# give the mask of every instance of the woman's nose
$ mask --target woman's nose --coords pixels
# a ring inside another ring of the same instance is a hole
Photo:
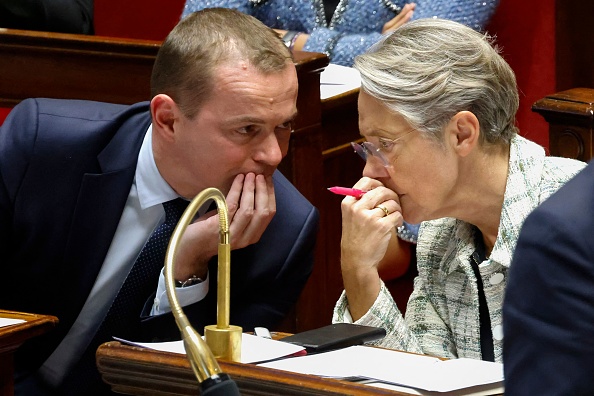
[[[366,161],[366,164],[363,171],[363,176],[375,179],[382,177],[390,176],[386,168],[378,158],[371,156],[369,156]]]

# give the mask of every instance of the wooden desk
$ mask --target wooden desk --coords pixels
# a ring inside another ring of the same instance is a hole
[[[105,382],[111,385],[114,392],[136,395],[198,395],[198,382],[185,355],[151,350],[121,344],[117,342],[109,342],[100,346],[97,352],[97,364]],[[307,375],[287,372],[253,365],[220,361],[222,371],[229,374],[237,384],[243,396],[258,395],[258,396],[299,395],[400,395],[404,393],[359,384]]]
[[[130,104],[150,99],[150,76],[155,57],[160,46],[160,42],[128,39],[122,40],[93,36],[0,29],[0,107],[12,107],[22,100],[31,97],[42,97],[72,99],[83,99],[126,104]]]
[[[542,115],[549,124],[549,146],[551,155],[577,159],[588,162],[592,157],[594,150],[593,144],[594,122],[594,89],[586,88],[575,88],[546,96],[532,105],[532,110]]]
[[[328,58],[324,54],[295,52],[294,57],[299,79],[298,109],[299,113],[291,140],[289,152],[279,168],[309,201],[321,211],[321,225],[315,255],[314,271],[293,313],[278,329],[293,333],[323,326],[330,323],[333,307],[342,289],[339,260],[341,227],[340,202],[342,198],[329,193],[326,188],[335,185],[351,186],[360,178],[364,164],[353,152],[348,143],[358,138],[357,107],[357,91],[320,101],[320,72],[328,65]],[[44,97],[92,100],[128,104],[149,99],[149,83],[152,66],[161,42],[153,41],[0,29],[0,107],[11,107],[27,97]]]
[[[17,348],[30,338],[40,335],[52,329],[57,324],[58,320],[55,316],[40,315],[0,310],[0,317],[5,318],[22,319],[26,322],[10,326],[0,327],[0,396],[6,396],[13,395],[14,389],[13,376],[14,378],[14,366],[13,355]]]

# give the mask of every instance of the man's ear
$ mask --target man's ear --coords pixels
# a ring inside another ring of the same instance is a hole
[[[446,128],[447,138],[453,148],[460,156],[464,157],[471,153],[475,147],[479,145],[480,131],[480,124],[476,116],[471,111],[460,111],[452,117]]]
[[[158,94],[151,100],[150,107],[152,118],[153,128],[153,132],[168,140],[173,139],[173,135],[175,130],[175,122],[179,116],[179,110],[176,103],[174,101],[170,96],[163,94]]]

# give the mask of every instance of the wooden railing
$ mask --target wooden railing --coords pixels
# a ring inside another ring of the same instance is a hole
[[[594,129],[594,89],[588,88],[575,88],[559,92],[542,98],[532,106],[532,110],[542,115],[549,124],[549,147],[551,155],[577,159],[588,162],[592,157],[594,152],[594,141],[593,137]]]

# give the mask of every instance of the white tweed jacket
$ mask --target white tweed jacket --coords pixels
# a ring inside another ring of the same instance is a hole
[[[418,277],[414,280],[414,289],[409,299],[405,317],[400,312],[389,291],[383,284],[375,302],[368,312],[355,323],[386,328],[387,336],[375,345],[448,358],[463,357],[481,359],[478,288],[477,280],[470,264],[470,258],[475,249],[474,242],[475,226],[453,218],[444,218],[422,223],[417,246]],[[498,235],[490,257],[479,266],[491,322],[496,361],[502,362],[502,305],[508,271],[521,226],[528,214],[585,166],[583,162],[562,158],[545,156],[544,148],[517,135],[511,142],[509,169]],[[334,309],[333,322],[350,322],[351,318],[345,293],[343,292]]]

